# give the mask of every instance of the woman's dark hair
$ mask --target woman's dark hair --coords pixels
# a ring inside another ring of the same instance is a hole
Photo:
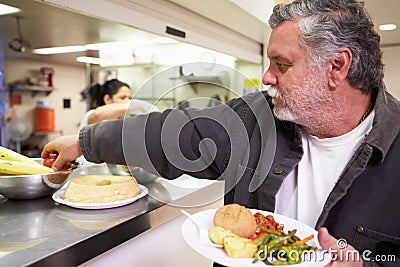
[[[100,106],[101,106],[105,105],[104,98],[105,95],[109,95],[111,97],[117,93],[121,87],[125,86],[129,88],[130,88],[129,85],[116,79],[112,79],[104,83],[103,85],[97,84],[89,88],[88,93],[90,104],[89,102],[90,109],[94,109]]]

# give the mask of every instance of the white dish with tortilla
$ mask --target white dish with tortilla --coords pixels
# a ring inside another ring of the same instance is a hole
[[[148,189],[144,186],[139,184],[140,191],[139,195],[136,196],[132,198],[126,199],[119,201],[108,202],[102,203],[90,203],[74,202],[65,200],[61,197],[65,194],[66,187],[64,187],[56,192],[52,195],[53,200],[61,204],[63,204],[74,208],[85,209],[105,209],[118,207],[126,205],[134,202],[148,194]]]

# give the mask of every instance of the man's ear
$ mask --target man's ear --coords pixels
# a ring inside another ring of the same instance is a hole
[[[334,58],[333,58],[329,61],[328,74],[328,83],[330,88],[333,89],[339,86],[346,79],[352,60],[352,54],[349,48],[343,48],[338,51]]]
[[[103,100],[106,105],[112,103],[112,100],[109,94],[105,94],[107,95],[104,95]]]

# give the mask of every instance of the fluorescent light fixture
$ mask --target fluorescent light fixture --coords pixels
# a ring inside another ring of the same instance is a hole
[[[18,8],[17,8],[3,4],[0,4],[0,15],[5,15],[19,12],[22,11]]]
[[[91,57],[85,56],[81,56],[76,58],[77,62],[86,63],[95,64],[99,65],[103,63],[103,60],[100,58]]]
[[[61,47],[56,47],[44,48],[34,49],[31,51],[35,54],[40,54],[44,55],[53,54],[67,53],[78,52],[86,51],[88,49],[84,46],[65,46]]]
[[[100,43],[88,44],[84,46],[89,50],[95,50],[110,49],[114,49],[116,50],[121,49],[125,49],[129,48],[130,49],[135,47],[139,47],[152,45],[155,44],[151,41],[147,39],[138,39],[133,41],[113,42]]]
[[[381,24],[383,25],[379,25],[379,29],[382,31],[389,31],[394,30],[398,27],[397,26],[396,24]]]
[[[91,50],[111,49],[115,48],[119,49],[115,46],[117,46],[121,43],[117,42],[107,42],[105,43],[97,43],[89,44],[85,45],[86,49]]]
[[[65,53],[80,52],[90,50],[110,50],[112,51],[127,50],[131,51],[133,47],[139,47],[151,45],[154,43],[150,40],[144,39],[140,39],[142,40],[137,40],[133,42],[132,41],[128,42],[119,42],[97,43],[91,44],[80,46],[81,45],[73,46],[51,47],[45,48],[41,48],[33,49],[31,53],[44,55],[55,54]],[[174,39],[168,38],[172,40]],[[166,42],[166,40],[163,41]]]

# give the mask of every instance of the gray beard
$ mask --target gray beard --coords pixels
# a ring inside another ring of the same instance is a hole
[[[285,98],[277,88],[271,86],[267,91],[269,96],[279,99],[282,103],[277,106],[275,104],[275,100],[273,99],[274,106],[273,111],[276,118],[280,120],[293,122],[303,126],[313,132],[318,131],[322,128],[326,127],[326,123],[331,121],[331,117],[336,111],[334,107],[332,98],[327,94],[327,90],[323,88],[322,82],[320,80],[312,78],[312,79],[305,80],[301,87],[296,88],[294,85],[290,90],[295,93],[289,95],[290,99],[285,99]],[[290,104],[290,107],[288,104],[288,100]]]
[[[274,105],[273,112],[276,117],[280,120],[287,121],[295,122],[297,118],[297,116],[291,112],[288,107],[286,101],[281,93],[274,87],[270,87],[267,92],[269,96],[274,97],[280,99],[283,103],[283,107],[276,108],[275,104],[275,100],[272,100],[272,101]]]

